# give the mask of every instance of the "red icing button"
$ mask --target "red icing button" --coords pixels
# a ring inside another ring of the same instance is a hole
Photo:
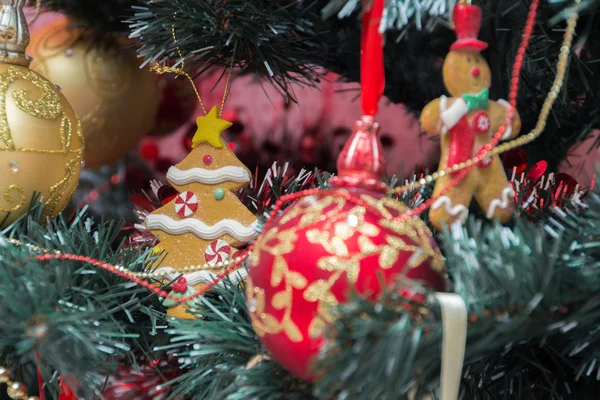
[[[213,159],[211,155],[208,154],[203,157],[203,161],[206,165],[210,165],[212,163]]]
[[[490,119],[486,112],[481,111],[483,112],[478,112],[473,118],[473,127],[476,133],[486,133],[489,131],[490,127]]]

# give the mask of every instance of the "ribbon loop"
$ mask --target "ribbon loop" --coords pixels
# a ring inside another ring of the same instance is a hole
[[[365,9],[362,19],[361,50],[361,104],[364,115],[373,116],[377,113],[379,101],[383,95],[385,84],[385,78],[383,54],[383,35],[380,30],[384,7],[385,0],[365,0],[364,5]],[[367,8],[370,3],[370,9]]]
[[[440,305],[442,314],[443,335],[442,352],[441,383],[441,400],[455,400],[458,398],[466,344],[467,320],[467,309],[464,301],[459,295],[451,293],[436,293],[435,297]]]

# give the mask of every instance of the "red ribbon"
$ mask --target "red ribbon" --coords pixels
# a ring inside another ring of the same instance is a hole
[[[361,61],[362,107],[364,115],[373,116],[377,113],[378,107],[378,103],[383,94],[385,83],[385,79],[383,53],[383,36],[379,30],[384,8],[384,0],[364,0],[364,6],[365,10],[363,14],[362,21],[361,52]],[[370,3],[370,9],[367,8]]]
[[[39,352],[36,352],[35,354],[38,366],[37,367],[38,389],[39,387],[39,399],[41,400],[45,400],[44,381],[41,369],[41,357]]]

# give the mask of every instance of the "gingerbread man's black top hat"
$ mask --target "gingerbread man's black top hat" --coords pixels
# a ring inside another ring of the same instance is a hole
[[[471,4],[457,3],[454,8],[453,13],[453,21],[455,28],[456,35],[458,40],[452,44],[450,50],[459,50],[479,52],[489,47],[486,43],[477,39],[480,30],[482,17],[480,8]]]

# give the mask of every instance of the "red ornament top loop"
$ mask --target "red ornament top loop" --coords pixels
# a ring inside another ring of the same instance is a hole
[[[381,142],[378,135],[380,126],[375,121],[372,116],[364,116],[354,124],[354,132],[344,147],[338,158],[337,164],[338,172],[338,176],[332,178],[330,182],[333,187],[348,187],[363,188],[369,190],[380,192],[385,192],[388,188],[386,184],[381,181],[386,169],[386,163]]]
[[[385,77],[383,57],[383,36],[380,30],[380,26],[384,8],[384,0],[370,0],[370,9],[366,9],[368,5],[365,0],[365,10],[362,19],[361,50],[361,78],[362,110],[365,115],[373,116],[377,113],[379,101],[383,95],[385,83]]]

